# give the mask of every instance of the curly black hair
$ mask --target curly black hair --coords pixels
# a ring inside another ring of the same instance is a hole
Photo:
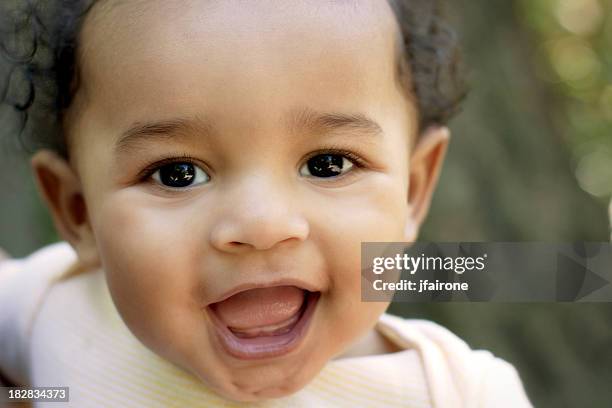
[[[42,148],[50,148],[64,156],[68,156],[63,123],[63,118],[79,86],[78,41],[84,18],[97,0],[3,0],[0,6],[0,56],[4,60],[0,64],[0,121],[3,125],[5,135],[18,135],[18,140],[24,150],[30,153]],[[431,124],[445,124],[458,110],[466,94],[466,89],[459,45],[455,34],[442,17],[441,2],[434,0],[388,0],[398,21],[403,40],[404,53],[398,65],[398,77],[410,96],[414,94],[418,110],[420,131]]]

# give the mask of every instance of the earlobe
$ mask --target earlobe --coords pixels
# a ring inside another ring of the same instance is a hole
[[[56,228],[60,236],[71,244],[77,253],[82,263],[89,265],[97,264],[98,260],[95,242],[89,221],[80,181],[68,162],[56,153],[49,150],[40,150],[32,157],[31,164],[39,190],[51,213]]]
[[[447,127],[430,127],[423,132],[418,141],[411,155],[410,161],[408,203],[410,209],[405,227],[404,237],[407,242],[414,242],[416,239],[421,226],[429,209],[432,196],[438,181],[439,174],[443,164],[450,137],[450,133]]]

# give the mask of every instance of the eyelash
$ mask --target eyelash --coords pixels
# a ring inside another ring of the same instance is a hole
[[[203,167],[200,161],[186,154],[170,157],[159,160],[146,166],[143,170],[139,172],[138,179],[142,182],[148,181],[155,172],[165,165],[179,162],[192,164],[201,167]],[[340,148],[327,148],[315,151],[306,156],[302,163],[304,163],[316,156],[324,154],[335,154],[344,156],[352,161],[358,170],[367,166],[367,162],[362,158],[353,152]],[[342,175],[336,178],[344,177]],[[205,167],[203,170],[208,171]],[[300,164],[301,167],[304,164]]]
[[[326,148],[313,152],[306,156],[305,162],[319,155],[328,154],[335,154],[347,157],[349,159],[354,163],[355,167],[360,168],[366,167],[367,164],[365,160],[356,154],[350,151],[340,148]]]
[[[154,173],[162,167],[166,165],[179,162],[182,163],[188,163],[196,166],[203,167],[199,160],[192,157],[187,154],[183,154],[178,156],[170,157],[159,160],[145,167],[138,175],[138,179],[142,182],[149,180]],[[207,171],[209,170],[203,169]]]

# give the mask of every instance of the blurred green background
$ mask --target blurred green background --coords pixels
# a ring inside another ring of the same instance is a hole
[[[466,0],[448,2],[448,14],[463,43],[471,90],[463,111],[451,124],[453,138],[430,215],[421,236],[424,241],[608,241],[610,234],[606,209],[612,192],[612,0]],[[612,304],[454,304],[392,304],[391,312],[406,316],[432,319],[451,329],[475,348],[485,348],[515,364],[535,405],[541,407],[612,407]],[[26,159],[4,142],[0,152],[0,245],[14,256],[23,256],[39,247],[57,239],[48,216],[36,194]]]
[[[452,123],[453,138],[432,209],[421,239],[437,241],[607,241],[610,236],[606,209],[612,193],[612,0],[465,0],[448,2],[449,17],[460,33],[469,72],[471,90],[464,110]],[[612,407],[612,304],[454,304],[393,304],[390,310],[395,314],[432,319],[449,328],[475,348],[485,348],[516,365],[528,393],[536,407]]]

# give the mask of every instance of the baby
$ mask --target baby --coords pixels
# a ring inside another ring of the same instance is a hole
[[[430,0],[281,1],[100,0],[93,3],[72,1],[32,13],[53,12],[55,25],[31,18],[39,33],[49,33],[54,65],[30,71],[31,92],[24,96],[15,91],[13,106],[27,114],[23,129],[38,137],[31,165],[63,242],[47,247],[22,260],[5,260],[0,266],[0,370],[10,382],[31,386],[68,386],[73,406],[214,406],[250,402],[258,406],[530,407],[514,367],[483,351],[476,352],[445,329],[430,322],[405,320],[384,313],[389,303],[360,301],[360,243],[371,241],[415,241],[426,214],[449,141],[449,130],[444,126],[463,94],[457,82],[455,42],[439,20],[437,6]]]

